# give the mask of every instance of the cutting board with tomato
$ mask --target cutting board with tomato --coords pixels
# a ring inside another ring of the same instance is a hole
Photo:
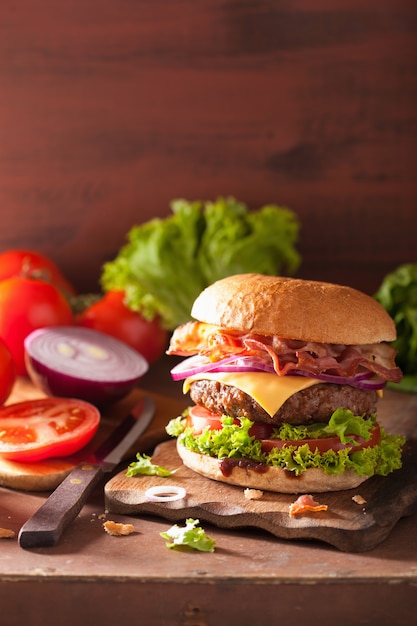
[[[264,492],[259,499],[247,499],[243,488],[213,481],[197,474],[184,466],[176,451],[175,441],[165,441],[158,445],[152,458],[154,463],[175,471],[170,477],[144,476],[127,477],[124,470],[115,475],[105,486],[106,508],[112,513],[132,515],[155,515],[177,523],[190,517],[211,523],[219,527],[232,529],[252,527],[266,531],[280,538],[294,540],[319,540],[347,552],[360,552],[372,549],[386,538],[400,518],[417,511],[417,395],[386,391],[384,400],[380,404],[380,421],[387,430],[396,434],[406,434],[407,440],[403,455],[403,467],[386,477],[373,477],[355,489],[330,493],[315,494],[315,500],[328,506],[326,511],[310,512],[292,517],[289,513],[289,507],[298,497],[293,495]],[[158,502],[149,501],[145,494],[151,487],[160,487],[169,493],[173,487],[185,489],[185,496],[178,500]]]
[[[143,390],[135,389],[126,397],[102,412],[99,428],[91,442],[82,450],[73,456],[58,458],[49,458],[42,461],[21,463],[0,458],[0,486],[27,491],[50,491],[56,488],[78,463],[89,459],[92,454],[128,413],[133,406],[146,394]],[[125,455],[126,459],[134,457],[137,452],[152,451],[156,444],[168,438],[164,428],[169,420],[182,412],[185,406],[184,402],[156,394],[145,392],[154,399],[155,407],[155,415],[150,425],[140,438]],[[45,397],[44,393],[38,389],[26,378],[19,378],[8,400],[7,404]]]

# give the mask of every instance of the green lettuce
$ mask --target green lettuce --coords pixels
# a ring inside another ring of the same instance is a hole
[[[374,415],[369,419],[364,419],[360,416],[356,416],[350,411],[339,407],[332,415],[328,423],[324,424],[318,423],[307,425],[296,426],[286,423],[282,424],[276,433],[276,437],[282,440],[289,440],[312,439],[334,436],[338,436],[341,442],[344,444],[354,443],[354,439],[348,435],[356,435],[361,437],[368,442],[371,436],[375,421]]]
[[[166,477],[172,475],[172,471],[159,465],[152,463],[151,457],[149,455],[138,453],[136,456],[136,461],[130,463],[126,471],[126,476],[131,477],[139,475],[154,475]]]
[[[397,333],[397,338],[393,345],[397,351],[396,362],[402,370],[404,375],[402,381],[398,384],[388,384],[393,388],[405,391],[417,392],[417,264],[405,264],[400,266],[394,271],[386,276],[375,295],[376,300],[383,306],[395,322]]]
[[[160,536],[167,540],[166,545],[168,548],[175,549],[185,546],[199,551],[208,552],[213,552],[215,548],[215,540],[210,537],[199,524],[199,519],[188,518],[186,521],[186,525],[182,527],[176,524],[171,527],[168,531],[160,533]]]
[[[238,273],[253,272],[274,275],[295,273],[302,259],[295,247],[298,238],[299,224],[294,213],[286,208],[271,204],[250,212],[246,205],[233,199],[220,197],[214,202],[176,200],[171,203],[172,214],[166,218],[156,218],[131,228],[127,236],[128,242],[120,250],[115,259],[104,264],[100,280],[103,291],[116,289],[125,291],[127,305],[149,319],[159,315],[165,327],[171,330],[190,319],[192,305],[198,294],[208,285],[223,277]]]
[[[401,457],[402,447],[405,442],[405,437],[397,435],[390,435],[380,426],[381,440],[377,446],[370,447],[351,453],[351,447],[339,451],[329,450],[323,453],[311,451],[308,445],[296,446],[289,445],[282,448],[275,447],[268,453],[263,452],[260,440],[248,434],[253,422],[246,418],[240,418],[240,424],[235,424],[233,418],[227,416],[222,418],[223,429],[219,430],[204,430],[200,435],[194,435],[192,429],[185,426],[185,414],[173,419],[167,426],[167,432],[172,436],[176,436],[183,446],[192,451],[221,459],[226,458],[244,458],[291,471],[298,475],[310,468],[320,468],[327,474],[339,474],[350,468],[360,476],[385,475],[402,466]],[[295,440],[306,437],[311,438],[338,436],[343,443],[351,443],[348,434],[358,434],[368,441],[375,422],[375,415],[368,419],[353,415],[351,411],[344,409],[337,409],[327,424],[316,425],[309,427],[292,426],[287,424],[282,428],[274,430],[274,437],[288,440]]]

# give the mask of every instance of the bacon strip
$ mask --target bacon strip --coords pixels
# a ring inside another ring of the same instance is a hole
[[[298,497],[297,500],[289,505],[289,514],[291,517],[308,512],[312,512],[327,511],[328,507],[327,505],[321,504],[315,501],[311,495],[305,494]]]
[[[199,353],[200,350],[207,349],[208,343],[208,336],[221,330],[219,327],[199,322],[188,322],[176,328],[172,334],[167,354],[171,355],[188,356]]]
[[[174,331],[167,353],[182,356],[201,354],[213,361],[217,361],[231,354],[261,357],[271,361],[277,374],[281,376],[290,374],[297,370],[309,372],[313,375],[328,374],[344,377],[351,377],[359,372],[368,371],[387,381],[398,382],[402,379],[402,372],[395,364],[396,351],[392,346],[386,343],[347,346],[340,344],[328,344],[290,340],[274,336],[265,336],[228,331],[219,327],[199,322],[190,322],[181,326]]]

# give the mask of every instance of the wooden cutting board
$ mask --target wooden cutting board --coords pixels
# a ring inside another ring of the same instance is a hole
[[[417,439],[415,435],[417,419],[417,396],[386,392],[387,399],[380,413],[381,421],[388,430],[391,422],[391,432],[408,435],[408,439],[403,456],[403,467],[386,477],[373,477],[356,489],[316,495],[316,499],[322,504],[328,504],[328,511],[289,517],[289,506],[298,496],[265,492],[260,500],[246,500],[243,488],[220,483],[203,477],[185,467],[176,452],[175,441],[166,441],[157,446],[153,456],[154,462],[170,469],[178,469],[169,479],[152,476],[142,476],[127,478],[124,470],[115,475],[105,486],[106,507],[111,513],[137,515],[149,514],[159,516],[174,522],[191,517],[225,528],[255,527],[267,531],[280,538],[289,539],[312,539],[322,541],[346,552],[362,552],[372,549],[386,538],[399,519],[417,510]],[[145,496],[147,489],[157,485],[169,486],[174,485],[185,488],[186,496],[182,500],[158,503],[148,501]],[[367,502],[358,505],[352,498],[359,495]]]
[[[136,389],[125,398],[103,412],[99,428],[93,440],[78,454],[70,457],[60,458],[54,458],[32,463],[19,463],[5,460],[0,458],[0,486],[8,487],[26,491],[50,491],[56,488],[78,463],[89,458],[103,441],[115,428],[145,393],[141,389]],[[146,392],[154,399],[156,409],[154,418],[148,428],[126,454],[125,458],[133,457],[137,452],[152,451],[156,444],[168,438],[164,428],[169,420],[182,412],[186,404],[181,401]],[[29,380],[22,378],[17,381],[12,393],[8,399],[7,404],[38,398],[45,397]]]

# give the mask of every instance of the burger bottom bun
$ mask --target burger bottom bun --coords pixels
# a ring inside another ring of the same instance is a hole
[[[243,487],[288,494],[309,493],[314,493],[345,490],[355,488],[364,482],[369,477],[359,476],[350,469],[338,475],[326,475],[322,470],[314,468],[308,469],[299,476],[293,476],[284,469],[269,466],[263,473],[250,468],[234,466],[229,476],[223,474],[220,467],[220,461],[216,458],[190,451],[177,441],[177,451],[185,466],[205,477],[221,482]]]

